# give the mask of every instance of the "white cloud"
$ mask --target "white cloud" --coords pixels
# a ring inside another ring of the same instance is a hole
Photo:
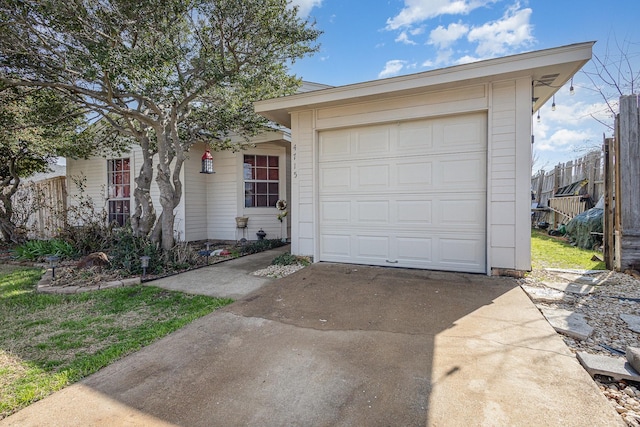
[[[564,152],[572,151],[575,147],[579,146],[592,139],[593,135],[589,131],[584,131],[568,129],[559,129],[552,134],[548,139],[536,140],[535,143],[535,149],[542,151],[566,151]]]
[[[459,65],[464,64],[471,63],[483,60],[483,58],[476,57],[469,55],[465,55],[455,60],[455,64]]]
[[[578,126],[591,125],[595,123],[596,119],[602,122],[608,123],[613,121],[612,115],[607,105],[603,102],[593,103],[577,102],[566,104],[559,100],[556,103],[556,112],[550,109],[551,103],[548,101],[541,111],[544,115],[546,120],[553,124],[564,126]]]
[[[291,4],[299,7],[298,15],[302,17],[307,17],[312,9],[315,7],[321,7],[323,0],[291,0]]]
[[[402,31],[395,40],[395,42],[399,42],[410,45],[416,45],[416,42],[415,42],[410,39],[409,38],[406,31]]]
[[[530,45],[534,40],[532,33],[532,27],[530,20],[532,9],[528,8],[520,9],[520,4],[518,2],[507,10],[501,19],[491,22],[486,23],[481,26],[472,28],[469,32],[468,37],[469,42],[477,42],[476,54],[484,58],[494,57],[503,54],[508,53],[520,47]]]
[[[459,22],[449,24],[448,27],[439,26],[430,32],[429,39],[427,44],[434,45],[441,49],[447,48],[455,42],[467,34],[470,28],[465,24]]]
[[[378,78],[384,78],[394,76],[400,73],[404,67],[408,65],[407,61],[401,60],[391,60],[386,62],[384,69],[378,74]]]
[[[410,26],[432,18],[447,14],[454,15],[463,15],[468,14],[475,9],[495,2],[499,0],[404,0],[405,5],[398,15],[387,20],[387,30],[393,30]]]

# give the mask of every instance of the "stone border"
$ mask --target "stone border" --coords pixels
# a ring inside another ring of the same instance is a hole
[[[38,293],[53,294],[72,294],[115,288],[134,286],[141,284],[141,280],[140,277],[136,277],[113,281],[100,283],[96,285],[88,286],[51,286],[52,276],[52,272],[50,268],[45,271],[45,272],[39,281],[36,289]]]

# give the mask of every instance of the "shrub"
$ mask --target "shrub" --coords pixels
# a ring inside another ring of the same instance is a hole
[[[279,239],[266,239],[262,240],[253,241],[245,245],[240,248],[240,255],[246,255],[260,252],[279,247],[286,245],[286,242],[283,242]]]
[[[194,265],[196,265],[202,260],[197,250],[185,242],[179,242],[170,250],[165,254],[165,258],[167,259],[169,267],[175,270],[187,269]]]
[[[165,264],[160,248],[151,242],[145,237],[141,237],[135,236],[130,226],[113,229],[113,237],[108,251],[112,269],[117,269],[129,274],[138,274],[142,272],[140,256],[150,256],[149,265],[146,272],[153,273],[161,273]]]
[[[287,252],[286,252],[277,256],[272,260],[271,265],[294,265],[301,264],[306,265],[305,262],[306,260],[300,258]],[[306,263],[308,264],[308,260]]]

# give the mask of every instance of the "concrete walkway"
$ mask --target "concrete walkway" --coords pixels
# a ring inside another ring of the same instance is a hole
[[[184,273],[143,283],[146,285],[155,286],[170,290],[215,297],[238,299],[260,288],[274,279],[265,277],[253,276],[253,272],[267,267],[277,255],[289,251],[291,246],[287,245],[278,248],[214,264]]]
[[[240,426],[462,426],[625,426],[620,417],[544,318],[513,280],[481,276],[347,265],[315,264],[287,277],[269,282],[240,300],[197,321],[130,356],[0,422],[0,426]],[[206,277],[217,276],[215,268],[198,270]],[[188,283],[176,275],[176,282]]]

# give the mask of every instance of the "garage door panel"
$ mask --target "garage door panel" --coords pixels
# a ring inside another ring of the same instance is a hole
[[[385,126],[386,127],[376,127],[366,128],[363,130],[357,130],[352,133],[355,144],[354,154],[357,156],[376,154],[389,154],[391,149],[390,145],[389,128]]]
[[[398,153],[414,153],[418,150],[423,151],[427,150],[430,151],[433,149],[433,127],[431,122],[411,122],[399,124],[397,143],[397,149]]]
[[[321,259],[331,261],[343,261],[347,262],[352,258],[351,245],[351,239],[349,234],[330,233],[321,235]]]
[[[466,228],[471,227],[477,229],[484,227],[486,219],[484,210],[485,200],[479,198],[471,199],[472,196],[467,196],[470,198],[465,200],[455,199],[447,199],[439,201],[440,219],[440,223],[451,228]]]
[[[418,199],[409,199],[407,200],[399,200],[395,203],[397,223],[410,226],[421,227],[432,225],[433,221],[433,204],[432,200]]]
[[[320,206],[320,217],[321,223],[328,225],[345,224],[349,224],[351,221],[351,201],[347,200],[341,201],[324,201]]]
[[[349,191],[351,188],[351,167],[347,166],[336,166],[334,167],[328,167],[320,170],[320,185],[324,192],[340,192]]]
[[[397,260],[399,264],[406,265],[410,263],[417,263],[421,265],[431,265],[433,262],[433,239],[430,237],[398,236],[396,239],[396,253],[395,260]]]
[[[443,237],[439,239],[439,249],[440,257],[439,264],[448,269],[475,272],[484,272],[484,266],[480,261],[480,255],[484,254],[484,237],[479,235],[474,238],[473,236],[468,236],[457,238]]]
[[[439,162],[440,179],[439,184],[442,188],[453,190],[458,189],[463,189],[467,190],[471,188],[483,189],[485,186],[485,160],[478,155],[474,158],[465,158],[446,160]]]
[[[483,130],[481,121],[471,121],[469,122],[448,124],[443,127],[443,142],[448,147],[455,147],[456,150],[461,148],[468,149],[482,147],[478,136]]]
[[[319,183],[319,260],[390,266],[473,272],[484,272],[486,267],[486,114],[411,122],[320,133]],[[347,156],[331,155],[322,147],[328,134],[332,142],[339,140],[339,135],[352,146]]]
[[[426,188],[432,185],[433,181],[433,168],[432,161],[425,159],[417,159],[419,160],[403,161],[397,161],[395,164],[397,180],[396,182],[399,188],[415,187]]]
[[[390,201],[386,200],[379,200],[375,201],[371,200],[360,200],[352,202],[355,204],[355,212],[356,214],[355,221],[360,224],[368,227],[372,225],[387,226],[391,223],[390,212]]]
[[[358,258],[368,259],[370,261],[377,260],[378,263],[386,262],[389,256],[388,252],[389,250],[389,242],[390,238],[388,237],[365,235],[359,235],[357,234],[353,236],[355,252],[353,255]]]
[[[344,158],[350,155],[351,153],[350,134],[342,132],[327,132],[322,134],[322,142],[320,148],[320,157],[328,159],[334,158],[335,159]]]
[[[362,166],[354,167],[356,187],[352,189],[354,190],[371,188],[380,189],[387,189],[391,187],[390,176],[390,164],[378,163],[376,164],[369,164]]]

